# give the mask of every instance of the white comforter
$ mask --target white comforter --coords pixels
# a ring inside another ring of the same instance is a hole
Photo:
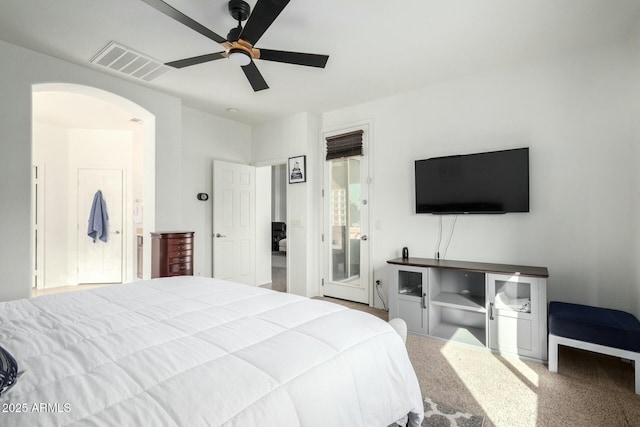
[[[14,355],[24,373],[11,390],[0,398],[0,426],[70,425],[149,426],[386,426],[410,412],[410,426],[420,425],[423,415],[422,400],[416,376],[399,335],[385,322],[373,316],[338,305],[258,288],[205,278],[177,277],[0,303],[0,344]]]

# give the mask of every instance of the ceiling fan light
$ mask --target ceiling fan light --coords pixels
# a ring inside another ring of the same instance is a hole
[[[228,58],[235,63],[241,66],[245,66],[250,64],[251,62],[251,58],[249,54],[242,50],[237,49],[235,50],[231,50],[228,55]]]

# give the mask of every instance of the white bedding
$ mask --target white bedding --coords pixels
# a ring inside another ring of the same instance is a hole
[[[326,302],[218,280],[182,276],[0,303],[0,342],[17,360],[23,374],[15,386],[0,398],[0,426],[71,425],[162,426],[386,426],[410,412],[410,426],[420,425],[423,415],[422,398],[416,377],[401,338],[387,323],[371,315]]]

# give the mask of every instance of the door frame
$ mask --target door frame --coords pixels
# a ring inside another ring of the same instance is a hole
[[[327,251],[327,247],[329,239],[327,227],[328,216],[326,205],[329,195],[326,186],[325,160],[326,156],[326,137],[337,135],[363,129],[363,152],[367,160],[368,175],[364,184],[368,186],[368,194],[367,203],[369,214],[367,229],[360,233],[368,236],[366,249],[360,251],[361,255],[365,253],[368,258],[368,264],[366,290],[369,306],[374,308],[375,298],[375,289],[372,282],[374,278],[374,270],[372,260],[374,241],[372,234],[372,213],[374,209],[372,186],[373,181],[372,177],[373,153],[372,147],[373,137],[373,124],[371,120],[363,120],[329,127],[321,129],[320,134],[319,167],[321,183],[321,197],[319,217],[321,238],[319,241],[321,258],[321,294],[325,297],[325,283],[328,279],[328,267],[329,257]]]
[[[86,236],[86,224],[83,229],[84,220],[81,216],[80,207],[80,171],[119,171],[121,174],[122,190],[121,215],[121,228],[120,232],[121,236],[120,274],[121,282],[104,282],[109,284],[116,283],[126,283],[128,275],[127,266],[127,262],[129,250],[129,223],[131,219],[127,213],[129,210],[129,190],[127,168],[124,166],[114,166],[112,167],[75,167],[75,174],[76,178],[75,182],[74,209],[76,213],[76,223],[75,244],[71,246],[76,247],[75,268],[75,284],[80,286],[79,275],[79,263],[80,251],[79,242],[82,235]]]
[[[32,264],[31,285],[33,289],[44,289],[46,284],[45,271],[45,232],[45,196],[45,163],[32,165],[32,198],[31,202],[32,210],[32,232],[31,236],[32,242]]]
[[[272,168],[275,166],[284,165],[286,169],[288,158],[283,158],[279,159],[277,158],[271,160],[258,162],[253,165],[257,168],[262,167],[268,167]],[[289,222],[289,187],[288,182],[285,186],[285,193],[287,201],[285,212],[285,223],[287,227],[287,244],[288,248],[290,247]],[[286,292],[289,293],[290,285],[290,273],[291,269],[289,264],[290,260],[289,254],[287,252],[286,261],[286,281],[287,283]],[[271,224],[269,224],[269,233],[271,233]],[[271,250],[268,254],[269,260],[271,257]],[[256,251],[256,258],[257,256],[257,249]]]

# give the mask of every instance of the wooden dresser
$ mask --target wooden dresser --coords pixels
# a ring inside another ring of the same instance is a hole
[[[194,232],[174,231],[169,232],[152,232],[152,267],[151,278],[189,275],[193,275],[193,260]]]

